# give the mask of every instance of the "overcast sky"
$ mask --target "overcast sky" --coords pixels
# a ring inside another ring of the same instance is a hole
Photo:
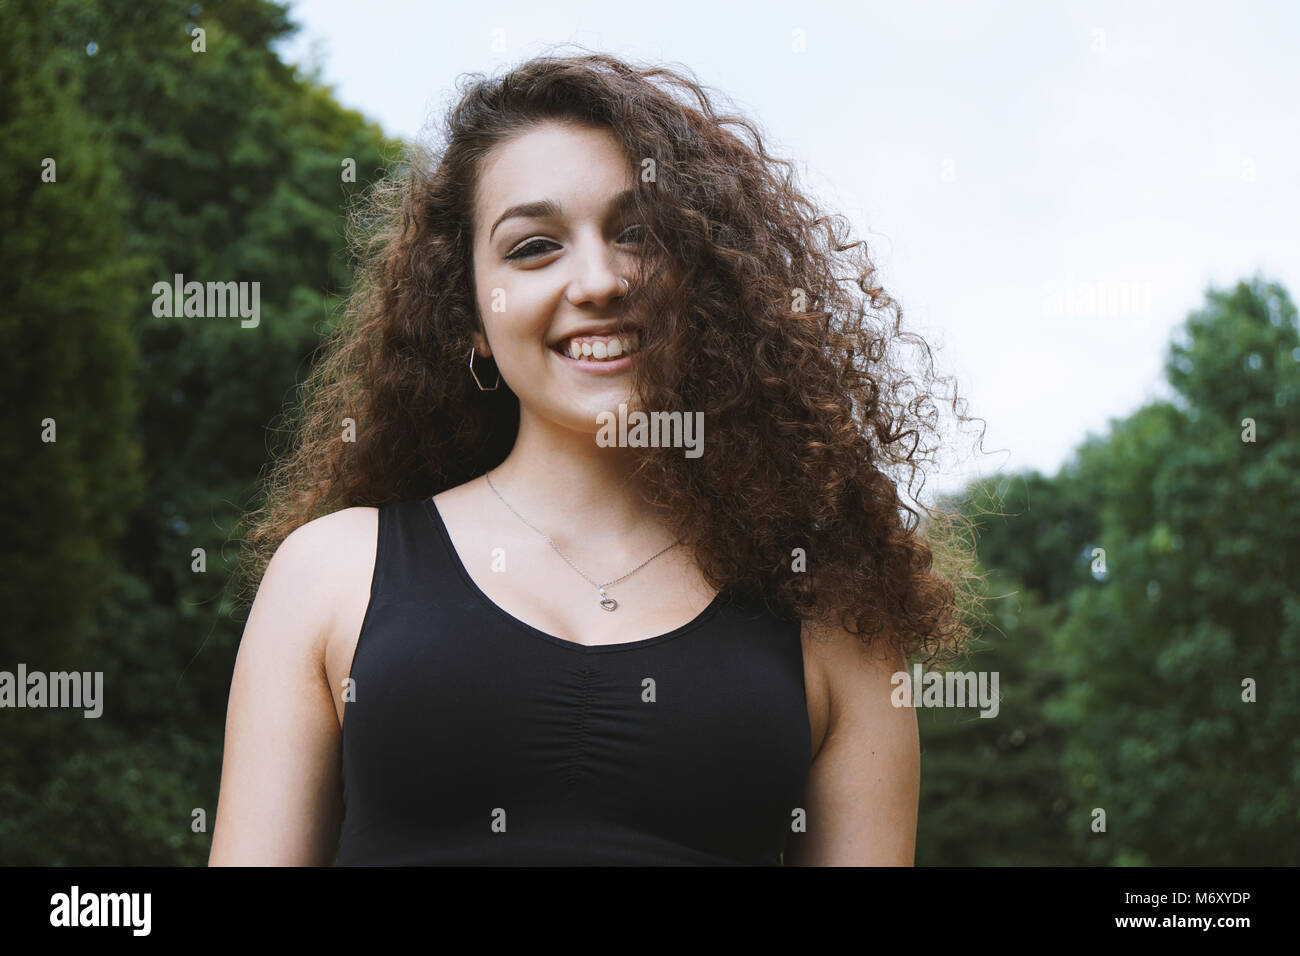
[[[872,250],[886,290],[902,303],[905,321],[936,345],[939,372],[954,375],[971,414],[986,419],[985,456],[975,455],[969,431],[937,484],[949,488],[972,475],[1035,468],[1052,474],[1084,436],[1167,391],[1160,368],[1171,331],[1204,300],[1204,291],[1260,272],[1300,296],[1300,68],[1300,2],[807,2],[437,3],[396,0],[294,0],[291,14],[303,29],[280,49],[290,62],[318,65],[340,101],[376,120],[389,134],[410,138],[448,101],[460,73],[494,73],[555,43],[572,42],[623,57],[685,66],[756,121],[773,151],[796,162],[805,185],[828,209],[845,213]]]

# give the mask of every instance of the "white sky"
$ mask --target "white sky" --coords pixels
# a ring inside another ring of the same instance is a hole
[[[973,475],[1033,467],[1051,474],[1084,436],[1167,391],[1160,370],[1170,332],[1203,301],[1207,284],[1222,286],[1259,271],[1300,297],[1300,86],[1300,2],[1275,2],[816,2],[494,3],[448,4],[400,0],[294,0],[290,9],[303,30],[280,49],[290,62],[318,62],[340,101],[377,121],[389,134],[410,138],[447,102],[461,73],[494,73],[555,43],[573,42],[622,57],[684,65],[755,121],[773,153],[795,160],[804,183],[830,210],[844,213],[872,251],[886,290],[903,304],[905,322],[934,344],[939,373],[955,375],[970,414],[986,419],[985,455],[975,455],[969,430],[930,487],[951,488]],[[1088,306],[1087,283],[1113,303]],[[806,53],[792,50],[798,29],[806,39]]]

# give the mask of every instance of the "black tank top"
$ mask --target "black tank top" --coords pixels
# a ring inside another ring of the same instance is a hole
[[[692,621],[663,635],[616,645],[585,646],[545,633],[508,614],[477,587],[458,556],[436,505],[428,498],[379,508],[377,552],[370,597],[351,667],[355,697],[345,704],[341,764],[344,811],[337,861],[339,865],[780,865],[809,772],[811,751],[799,623],[718,597]]]

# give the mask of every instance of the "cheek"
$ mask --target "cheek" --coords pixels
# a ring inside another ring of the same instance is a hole
[[[482,323],[486,328],[501,327],[517,307],[522,307],[527,296],[520,283],[513,281],[509,275],[498,269],[485,269],[477,275],[474,286],[475,300]]]
[[[503,366],[510,366],[525,375],[524,369],[529,369],[535,374],[539,365],[551,358],[559,358],[547,344],[551,331],[551,326],[546,315],[529,309],[516,298],[511,311],[493,312],[489,308],[483,314],[485,320],[484,329],[493,354]]]

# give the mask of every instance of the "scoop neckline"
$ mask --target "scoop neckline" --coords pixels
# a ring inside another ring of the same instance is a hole
[[[455,547],[437,504],[431,496],[421,500],[421,505],[437,532],[455,569],[468,588],[486,608],[513,626],[535,637],[555,645],[560,645],[582,654],[609,653],[659,645],[695,629],[704,624],[714,616],[723,601],[723,594],[720,590],[705,608],[691,620],[663,634],[637,640],[598,645],[586,645],[550,634],[516,617],[491,599],[473,579]]]

